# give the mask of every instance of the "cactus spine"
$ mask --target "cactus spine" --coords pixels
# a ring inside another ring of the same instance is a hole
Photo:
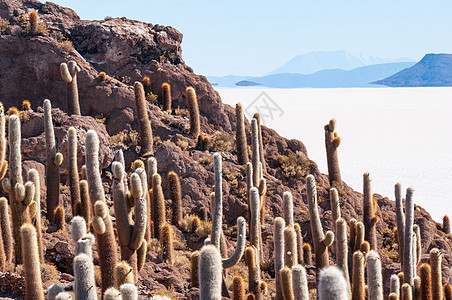
[[[379,256],[377,252],[372,250],[366,255],[367,267],[367,271],[368,293],[368,300],[383,300],[383,285],[382,278],[381,261]]]
[[[54,214],[55,210],[59,204],[59,186],[60,180],[59,167],[63,161],[63,157],[61,153],[57,153],[57,148],[56,144],[53,124],[52,119],[51,108],[51,104],[50,100],[46,99],[43,104],[44,110],[44,114],[46,145],[46,166],[47,206],[47,217],[51,223],[55,223],[55,216]]]
[[[413,250],[413,230],[414,214],[414,210],[413,195],[414,189],[408,187],[407,191],[405,203],[406,219],[405,227],[404,250],[404,259],[403,257],[404,265],[403,271],[404,275],[404,283],[408,283],[412,288],[414,285],[414,281]]]
[[[172,208],[173,206],[172,215],[172,224],[179,226],[179,224],[183,217],[182,216],[183,212],[182,211],[182,201],[181,188],[180,184],[179,177],[174,171],[172,171],[168,173],[168,180],[170,195],[170,197],[172,201]]]
[[[341,216],[340,206],[338,192],[336,188],[331,188],[330,191],[330,202],[332,214],[333,229],[336,230],[336,222]]]
[[[97,300],[97,294],[95,281],[94,274],[94,268],[92,258],[83,253],[78,255],[74,259],[74,287],[76,300],[77,299]]]
[[[67,83],[66,93],[66,97],[67,113],[69,116],[74,115],[81,115],[79,101],[77,81],[77,73],[81,71],[80,67],[78,66],[76,62],[71,60],[67,63],[61,63],[60,67],[60,71],[62,79]]]
[[[110,287],[114,286],[115,278],[114,268],[117,261],[117,256],[116,245],[112,222],[108,212],[105,201],[105,196],[101,180],[98,154],[99,150],[99,140],[96,132],[92,130],[89,130],[86,135],[85,142],[85,161],[88,185],[89,189],[89,197],[95,204],[93,207],[94,212],[93,225],[96,233],[98,244],[98,249],[102,249],[102,253],[99,257],[101,271],[102,285],[102,291],[103,293]]]
[[[306,271],[304,267],[300,265],[296,265],[292,267],[292,282],[294,294],[294,300],[308,300],[309,298],[309,293],[306,274]]]
[[[345,279],[342,272],[339,268],[332,266],[324,268],[320,272],[320,277],[318,287],[318,300],[336,300],[349,299],[349,292],[348,283]]]
[[[171,111],[172,102],[171,93],[171,87],[169,83],[165,82],[166,83],[163,83],[161,87],[162,91],[163,110],[166,111]]]
[[[189,116],[190,122],[190,133],[193,137],[197,138],[200,133],[201,129],[200,128],[200,116],[197,97],[195,91],[193,87],[187,87],[186,90],[186,97],[187,97],[189,113],[190,117]]]
[[[221,300],[222,272],[222,267],[221,256],[219,250],[219,248],[214,245],[207,245],[202,247],[199,258],[199,270],[198,277],[199,275],[200,293],[200,300]]]
[[[432,289],[431,272],[431,268],[429,264],[428,263],[424,263],[419,267],[420,273],[420,281],[421,279],[420,291],[421,299],[424,300],[432,300]]]
[[[313,175],[309,175],[306,177],[307,187],[307,194],[309,210],[310,218],[311,230],[314,243],[315,258],[316,266],[316,270],[317,274],[324,267],[328,266],[329,261],[328,248],[334,241],[334,235],[330,230],[324,234],[321,223],[317,206],[317,194],[315,180]]]
[[[77,133],[75,127],[69,127],[67,136],[68,140],[68,157],[69,171],[68,169],[69,177],[70,191],[73,214],[75,216],[75,208],[78,202],[82,203],[81,202],[80,189],[80,182],[78,170],[77,159],[78,150],[77,147]]]
[[[325,132],[325,141],[328,167],[328,171],[330,186],[337,188],[342,189],[342,183],[338,159],[337,149],[340,144],[340,139],[335,131],[336,123],[336,119],[331,119],[328,124],[324,126]]]
[[[286,266],[290,268],[298,263],[297,253],[296,236],[295,230],[289,224],[284,230],[284,260],[285,266]]]
[[[13,255],[13,239],[11,231],[10,216],[8,210],[8,202],[6,198],[2,197],[0,199],[0,229],[2,236],[3,247],[5,252],[6,262],[11,263]]]
[[[436,248],[433,248],[430,252],[431,275],[432,289],[432,295],[433,299],[443,299],[442,280],[441,266],[442,262],[442,256],[441,251]]]
[[[233,295],[232,299],[235,300],[245,300],[245,285],[243,277],[240,275],[236,275],[235,277],[234,275],[232,287]]]
[[[258,135],[259,145],[259,160],[261,163],[260,171],[264,174],[266,173],[266,168],[265,155],[263,145],[262,131],[261,124],[261,118],[259,113],[255,113],[253,116],[253,118],[257,120]]]
[[[247,141],[245,129],[245,119],[244,114],[243,107],[241,103],[237,103],[236,106],[236,146],[238,161],[239,164],[242,165],[246,164],[248,161],[248,156]]]
[[[348,255],[347,232],[347,222],[340,217],[340,218],[336,220],[336,259],[337,265],[343,272],[346,280],[348,284],[349,281],[348,260]]]
[[[365,262],[363,253],[360,251],[356,251],[353,255],[353,261],[352,284],[352,300],[364,300],[365,298],[365,290],[364,267],[364,262]]]
[[[39,259],[36,230],[32,224],[24,224],[20,229],[21,238],[22,244],[22,258],[25,278],[26,292],[26,300],[44,300],[44,294],[42,286],[40,263]]]
[[[402,270],[403,270],[404,260],[403,262],[404,256],[404,249],[405,227],[405,216],[403,211],[402,194],[402,188],[400,183],[395,184],[395,196],[396,208],[397,230],[398,245],[399,261],[400,261]]]
[[[138,122],[140,138],[140,144],[141,148],[140,152],[142,156],[147,156],[153,153],[153,134],[150,121],[148,115],[147,109],[148,105],[145,96],[143,85],[139,82],[135,82],[134,84],[135,98],[137,113]]]
[[[285,251],[284,244],[284,234],[285,222],[283,218],[277,217],[274,222],[274,260],[275,270],[276,300],[282,300],[283,296],[281,288],[281,283],[280,272],[284,266],[284,255]]]
[[[364,189],[363,194],[363,205],[364,209],[363,218],[363,222],[365,226],[365,238],[370,244],[372,250],[377,250],[376,226],[375,228],[378,218],[375,213],[374,201],[372,191],[370,174],[367,171],[363,176],[363,185]]]

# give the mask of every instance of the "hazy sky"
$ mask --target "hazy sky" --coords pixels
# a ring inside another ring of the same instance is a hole
[[[364,52],[370,55],[393,58],[406,57],[418,60],[426,53],[452,52],[452,1],[438,0],[423,1],[389,0],[372,1],[366,0],[322,0],[274,1],[259,0],[200,1],[174,0],[170,1],[138,0],[119,1],[105,0],[56,0],[55,3],[74,9],[82,19],[103,19],[107,16],[116,17],[125,17],[155,24],[169,25],[178,29],[184,36],[182,46],[184,59],[197,73],[205,75],[263,75],[281,66],[296,55],[312,51],[326,51],[345,50],[353,53]]]

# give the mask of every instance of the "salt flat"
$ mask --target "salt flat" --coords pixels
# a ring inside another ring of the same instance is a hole
[[[326,154],[324,146],[324,126],[333,116],[337,121],[337,131],[342,140],[339,150],[339,161],[343,180],[356,190],[362,191],[362,174],[367,171],[371,173],[374,192],[394,200],[394,184],[399,181],[405,190],[409,185],[415,188],[415,203],[427,209],[435,220],[440,222],[444,214],[452,214],[452,196],[449,189],[452,179],[452,88],[358,88],[336,89],[272,89],[258,88],[236,89],[217,89],[225,103],[233,106],[240,101],[249,113],[248,118],[256,111],[260,111],[266,125],[274,129],[284,137],[299,139],[306,145],[309,157],[316,162],[323,173],[327,172]]]

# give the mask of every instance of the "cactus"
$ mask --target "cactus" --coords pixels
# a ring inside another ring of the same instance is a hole
[[[135,281],[135,279],[133,269],[127,262],[123,261],[119,262],[121,263],[116,264],[115,269],[115,287],[119,288],[122,284],[128,283],[132,283],[132,285]]]
[[[330,186],[342,190],[342,183],[338,159],[337,149],[340,143],[340,139],[337,135],[335,131],[336,123],[336,119],[331,119],[328,124],[324,126],[325,132],[325,141],[327,157],[328,169],[328,174],[329,178]]]
[[[55,208],[54,215],[54,223],[56,224],[57,230],[64,230],[65,228],[65,212],[64,208],[60,205],[59,205]]]
[[[89,192],[88,183],[86,180],[82,180],[79,182],[80,188],[80,195],[81,203],[80,207],[81,207],[80,211],[80,215],[84,218],[87,224],[89,229],[91,223],[92,215],[92,207],[91,202],[89,198]]]
[[[300,265],[296,265],[292,267],[292,283],[294,294],[294,300],[308,300],[309,298],[309,293],[307,279],[306,275],[306,271],[304,267]]]
[[[8,202],[6,198],[2,197],[0,199],[0,231],[2,236],[2,240],[5,257],[7,263],[11,263],[13,255],[13,239],[11,231],[10,216],[8,210]]]
[[[97,294],[95,281],[94,274],[94,266],[91,257],[83,253],[78,255],[74,259],[74,282],[75,298],[78,299],[97,300]]]
[[[287,191],[283,193],[283,209],[284,219],[286,223],[287,227],[288,226],[294,227],[293,214],[293,199],[292,194],[288,191]]]
[[[161,185],[161,176],[158,174],[154,174],[152,177],[152,194],[153,210],[152,208],[153,213],[154,221],[153,219],[154,225],[154,236],[158,239],[160,239],[160,230],[163,225],[166,221],[166,217],[165,202],[163,192]]]
[[[379,218],[376,216],[372,191],[370,174],[367,171],[363,176],[363,185],[364,189],[363,194],[363,221],[365,228],[365,238],[370,244],[372,250],[376,250],[377,248],[376,228],[376,224]]]
[[[349,221],[350,238],[349,243],[351,251],[352,250],[351,252],[353,252],[355,248],[356,236],[356,227],[358,222],[355,218],[351,218]]]
[[[444,296],[445,300],[452,300],[452,284],[448,283],[447,282],[444,286]]]
[[[259,254],[256,258],[258,265],[259,261],[261,246],[260,226],[259,207],[259,202],[260,202],[258,189],[256,187],[252,187],[250,191],[250,202],[249,200],[251,216],[249,229],[250,235],[250,245],[254,246]]]
[[[312,258],[312,249],[310,244],[308,243],[304,243],[303,246],[303,260],[306,265],[313,265]]]
[[[363,241],[360,246],[359,249],[362,252],[366,254],[367,253],[371,250],[371,248],[369,242],[365,241]]]
[[[248,268],[249,274],[249,291],[254,294],[257,299],[261,299],[261,294],[259,289],[260,275],[260,266],[258,262],[259,257],[258,252],[258,251],[254,246],[250,246],[245,249],[245,258],[246,264]]]
[[[39,24],[39,17],[38,12],[34,9],[32,9],[29,13],[29,18],[28,23],[30,34],[34,36],[39,34],[40,33]]]
[[[68,157],[69,171],[68,169],[71,200],[73,212],[73,216],[74,214],[76,203],[81,202],[80,193],[80,182],[78,170],[77,159],[78,150],[77,147],[77,133],[75,127],[70,127],[67,134],[68,144]]]
[[[431,272],[431,268],[429,264],[427,263],[423,263],[420,267],[419,269],[420,273],[420,278],[421,282],[420,289],[421,299],[424,300],[432,300],[432,289]]]
[[[232,286],[232,292],[233,296],[232,299],[235,300],[245,300],[245,285],[243,277],[240,275],[236,275],[235,277],[234,275]]]
[[[403,269],[404,261],[403,263],[404,253],[404,249],[405,227],[405,216],[403,211],[402,194],[402,188],[400,183],[395,184],[395,196],[396,208],[397,230],[398,250],[399,256],[399,260],[401,264],[401,268]]]
[[[392,274],[390,278],[390,293],[395,293],[397,296],[397,298],[400,294],[400,282],[399,278],[396,274]]]
[[[147,222],[145,230],[145,236],[144,238],[146,242],[151,240],[152,235],[150,223],[151,217],[152,204],[151,197],[149,190],[147,175],[145,169],[143,162],[143,167],[137,168],[134,172],[139,175],[141,181],[142,191],[143,195],[142,196],[146,201],[146,222]],[[125,196],[126,194],[129,201],[129,214],[131,213],[130,209],[132,208],[133,204],[130,197],[130,193],[128,187],[124,186]],[[125,180],[122,181],[127,182],[126,176],[124,176]]]
[[[86,135],[85,142],[85,158],[86,172],[89,190],[89,197],[93,202],[96,201],[93,207],[94,213],[93,224],[97,237],[98,245],[98,249],[102,249],[102,254],[99,258],[102,282],[102,291],[103,293],[110,287],[114,286],[115,278],[114,268],[117,261],[117,256],[116,243],[111,218],[108,213],[108,209],[105,202],[105,196],[102,184],[100,173],[98,153],[99,151],[99,140],[96,132],[92,130],[89,130]]]
[[[103,300],[122,300],[122,298],[120,292],[116,289],[112,287],[108,289],[104,292]]]
[[[284,230],[284,265],[290,268],[298,263],[297,253],[296,236],[295,230],[289,224]]]
[[[41,202],[40,183],[40,179],[39,174],[36,169],[30,169],[27,174],[28,181],[32,182],[35,188],[34,191],[34,201],[36,204],[36,213],[33,219],[32,217],[32,222],[36,229],[40,261],[42,263],[44,263],[44,255],[42,238],[41,219]]]
[[[421,281],[419,276],[415,276],[414,279],[413,297],[413,299],[418,300],[422,299],[420,297]]]
[[[260,170],[264,175],[266,172],[266,167],[265,154],[263,146],[262,132],[261,123],[261,118],[259,113],[255,113],[253,116],[254,120],[255,118],[257,122],[258,135],[259,145],[259,160],[262,164]]]
[[[368,289],[368,300],[383,300],[383,287],[382,276],[381,261],[379,256],[377,252],[372,250],[367,253],[366,257],[366,261]]]
[[[392,293],[389,294],[389,298],[387,299],[392,300],[399,300],[399,295],[395,293],[390,292]]]
[[[5,134],[6,126],[6,119],[3,105],[0,101],[0,181],[4,177],[7,171],[8,167],[8,162],[6,159],[6,154],[7,142]]]
[[[177,174],[173,171],[172,171],[168,173],[168,181],[170,194],[170,198],[172,201],[173,210],[172,211],[172,224],[179,226],[179,224],[183,217],[182,216],[183,212],[182,211],[182,201],[181,188],[179,178]]]
[[[25,277],[26,299],[29,300],[35,300],[44,299],[44,294],[42,286],[40,264],[38,250],[36,228],[31,224],[24,224],[20,229],[21,238],[22,244],[22,257],[24,273]]]
[[[60,68],[61,77],[65,81],[67,85],[66,90],[66,97],[67,113],[69,116],[74,115],[81,115],[79,100],[78,88],[77,81],[77,73],[81,71],[80,67],[79,67],[75,61],[72,60],[67,63],[61,63]]]
[[[223,208],[222,201],[222,157],[218,152],[213,155],[214,168],[215,184],[215,195],[213,204],[211,240],[212,244],[216,246],[219,250],[220,246],[220,237],[221,233]],[[250,228],[250,241],[253,237]],[[249,224],[252,226],[252,223]]]
[[[276,300],[282,300],[283,298],[281,287],[280,271],[284,266],[284,256],[285,252],[284,243],[284,234],[285,222],[283,218],[277,217],[274,221],[274,232],[273,236],[274,240],[274,262],[275,270]]]
[[[148,115],[147,109],[148,105],[147,100],[146,102],[143,86],[140,82],[135,82],[134,84],[135,98],[137,113],[138,122],[140,139],[140,144],[141,148],[140,152],[142,156],[147,156],[153,154],[153,135],[150,121]]]
[[[347,224],[345,220],[340,217],[336,221],[335,228],[336,226],[336,259],[337,265],[343,272],[346,280],[348,284],[349,281],[348,258],[347,232]]]
[[[224,269],[229,268],[237,264],[240,260],[243,254],[245,248],[246,238],[246,222],[244,218],[243,217],[239,217],[238,219],[237,217],[237,244],[234,252],[231,256],[231,257],[222,260],[222,264]]]
[[[416,266],[420,261],[422,253],[422,249],[421,238],[420,229],[418,225],[416,224],[413,225],[413,230],[415,238],[416,238],[414,247],[413,252],[415,249],[416,257],[414,267],[416,270]]]
[[[260,171],[259,169],[260,165],[259,144],[258,128],[258,124],[257,119],[253,118],[251,123],[252,145],[252,180],[253,186],[257,187],[259,185],[260,175],[259,177]]]
[[[248,163],[247,139],[246,137],[245,126],[245,119],[244,114],[243,107],[241,103],[237,103],[236,106],[236,146],[238,162],[241,165]]]
[[[404,259],[403,257],[404,265],[403,271],[404,273],[404,283],[408,283],[412,288],[414,284],[414,280],[413,251],[413,233],[414,211],[413,195],[414,189],[412,188],[408,188],[407,191],[405,203],[406,219],[405,227],[404,248]]]
[[[68,292],[62,292],[58,294],[55,298],[55,300],[73,300],[72,294]]]
[[[198,275],[200,287],[200,300],[221,300],[222,272],[222,267],[221,256],[218,248],[214,245],[206,245],[201,248],[199,259],[199,271]]]
[[[352,300],[363,300],[365,299],[364,266],[364,262],[365,262],[363,253],[360,251],[356,251],[353,255],[353,261],[352,284]]]
[[[296,224],[295,222],[294,227],[296,233],[297,241],[297,251],[298,263],[301,264],[303,263],[304,254],[303,253],[303,236],[302,234],[300,225],[297,223]]]
[[[441,251],[436,248],[434,248],[430,250],[431,275],[432,289],[432,298],[435,299],[443,299],[442,281],[442,277],[441,268],[442,258]]]
[[[146,161],[146,169],[147,173],[148,185],[150,187],[152,187],[152,176],[155,174],[157,174],[157,160],[154,158],[156,157],[149,157]],[[124,163],[123,164],[124,166]]]
[[[343,275],[342,271],[339,268],[332,266],[322,269],[319,274],[320,276],[318,287],[318,300],[336,300],[349,299],[349,292],[348,283]]]
[[[189,131],[192,136],[196,138],[200,133],[201,129],[200,128],[200,117],[198,103],[196,93],[193,87],[187,87],[186,90],[186,94],[188,105],[189,113],[190,127],[190,131]]]
[[[194,251],[190,257],[190,267],[191,265],[190,271],[191,287],[199,287],[198,272],[198,268],[199,258],[200,252],[198,251]]]
[[[172,266],[174,259],[173,236],[173,233],[171,225],[167,223],[165,223],[161,228],[161,244],[163,249],[162,250],[162,261],[167,263]]]
[[[135,285],[130,283],[127,283],[120,286],[120,291],[122,299],[123,300],[137,300],[138,298],[138,291]]]
[[[282,292],[284,299],[285,300],[294,300],[294,295],[292,279],[292,273],[290,268],[286,266],[284,268],[280,270],[281,286]]]
[[[413,298],[413,293],[411,285],[409,283],[405,283],[402,285],[401,294],[401,300],[412,300]],[[437,298],[440,299],[442,298]]]
[[[47,293],[46,299],[49,300],[55,300],[58,295],[59,294],[63,292],[64,292],[64,288],[57,284],[53,284],[48,288]]]
[[[321,223],[317,206],[317,194],[315,180],[313,175],[309,175],[306,177],[307,187],[307,194],[309,210],[312,236],[314,242],[315,260],[316,270],[317,274],[324,267],[328,266],[329,261],[328,248],[334,241],[334,235],[330,230],[324,234]]]
[[[335,230],[334,232],[336,233],[336,221],[341,217],[341,213],[339,199],[338,192],[336,188],[331,188],[330,191],[330,202],[332,214],[333,229]]]
[[[361,244],[364,242],[365,238],[365,227],[363,223],[359,221],[356,223],[355,232],[355,237],[356,235],[354,251],[356,251],[360,250]]]
[[[166,111],[171,111],[172,102],[171,93],[171,87],[169,83],[165,82],[166,83],[163,83],[161,87],[162,93],[163,110]]]

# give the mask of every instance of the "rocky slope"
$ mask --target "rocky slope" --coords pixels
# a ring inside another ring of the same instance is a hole
[[[53,111],[59,150],[66,156],[67,146],[64,133],[69,126],[76,126],[80,139],[80,149],[83,149],[84,135],[87,129],[95,129],[101,137],[101,154],[105,188],[110,201],[112,150],[123,147],[127,166],[138,158],[135,132],[137,126],[132,83],[146,76],[151,77],[151,92],[159,97],[163,81],[172,85],[173,107],[181,107],[171,114],[165,113],[156,105],[149,105],[149,113],[156,142],[155,156],[158,162],[158,171],[162,176],[165,195],[168,196],[167,175],[170,170],[180,175],[183,194],[184,214],[198,214],[200,207],[210,207],[209,196],[214,183],[212,157],[213,151],[220,151],[224,158],[223,192],[224,196],[224,227],[230,248],[235,244],[234,224],[237,217],[247,215],[245,169],[237,163],[234,141],[236,127],[234,109],[222,103],[218,93],[214,90],[205,77],[195,74],[184,62],[181,55],[182,34],[173,28],[119,18],[100,21],[83,21],[73,11],[48,2],[44,4],[37,1],[4,0],[0,4],[0,17],[8,21],[9,25],[2,29],[0,37],[0,99],[7,108],[21,105],[23,99],[30,100],[35,111],[22,118],[24,166],[33,166],[44,176],[44,165],[42,115],[39,108],[45,98],[51,99],[53,106],[65,111],[65,84],[60,76],[59,64],[74,59],[81,68],[78,78],[81,110],[84,117],[69,117],[57,110]],[[305,187],[305,176],[310,173],[315,176],[318,186],[321,219],[326,230],[332,228],[328,177],[320,173],[314,161],[309,161],[306,149],[301,141],[285,139],[269,128],[263,127],[263,136],[268,172],[266,176],[268,187],[266,206],[267,216],[263,227],[265,264],[270,267],[264,268],[270,288],[274,287],[272,264],[273,251],[272,228],[273,217],[282,215],[282,193],[290,189],[294,197],[295,221],[300,223],[306,241],[312,243],[310,230]],[[173,295],[186,299],[197,299],[198,290],[189,286],[188,254],[202,246],[203,238],[173,226],[178,243],[178,262],[174,267],[161,262],[156,247],[149,251],[145,268],[140,274],[139,291],[144,300],[150,292],[169,288]],[[392,230],[395,226],[395,203],[387,198],[374,194],[379,206],[377,213],[380,218],[377,228],[387,290],[390,275],[399,271],[400,265],[387,256],[396,253],[392,247]],[[74,244],[66,233],[45,233],[46,260],[57,267],[59,281],[70,285]],[[446,283],[451,275],[451,246],[439,227],[422,207],[415,207],[415,223],[420,226],[424,253],[436,246],[444,251],[443,278]],[[183,112],[187,106],[185,92],[186,86],[194,86],[200,106],[202,132],[211,136],[213,141],[208,152],[196,150],[196,142],[188,133],[188,121]],[[341,201],[342,216],[347,220],[353,217],[362,220],[362,194],[351,189],[344,183]],[[20,275],[10,273],[0,273],[0,291],[8,295],[24,293]],[[31,36],[25,31],[27,14],[30,9],[36,9],[48,30],[48,35]],[[67,223],[72,218],[67,188],[63,188],[61,197],[67,212]],[[99,82],[96,78],[100,71],[106,72],[109,79]],[[71,41],[75,49],[66,51],[62,41]],[[45,187],[42,187],[42,203],[45,210]],[[335,260],[334,245],[331,249],[331,262]],[[84,163],[83,151],[80,151],[79,164]],[[310,282],[312,287],[315,272],[310,272]],[[282,159],[290,160],[290,164],[277,163]],[[230,270],[230,275],[244,270]]]

